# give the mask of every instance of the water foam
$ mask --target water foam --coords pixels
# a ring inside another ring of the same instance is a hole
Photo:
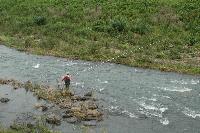
[[[200,81],[198,80],[191,80],[191,84],[195,85],[199,83],[200,83]]]
[[[99,91],[101,92],[105,90],[105,88],[100,88]]]
[[[165,91],[178,92],[187,92],[192,91],[192,89],[184,87],[183,88],[177,87],[167,88],[169,87],[157,87],[160,89]]]
[[[200,117],[200,113],[192,110],[186,107],[185,107],[183,111],[181,112],[187,116],[194,118],[199,117]]]
[[[151,104],[147,104],[143,101],[141,101],[137,103],[139,104],[139,105],[143,107],[143,108],[147,110],[151,110],[160,111],[162,113],[166,111],[167,110],[169,109],[166,107],[164,107],[160,104],[153,103]]]
[[[137,116],[133,113],[132,113],[127,110],[123,110],[122,113],[123,114],[124,114],[130,117],[131,118],[137,118]]]
[[[37,68],[41,67],[40,66],[40,64],[37,64],[31,67],[38,69]]]
[[[171,80],[170,82],[172,83],[181,84],[185,85],[189,83],[183,80]]]
[[[122,115],[130,118],[138,118],[135,114],[131,112],[126,109],[124,109],[119,106],[110,106],[107,108],[109,112],[111,115],[115,115],[122,116]]]
[[[185,85],[190,84],[196,85],[196,84],[200,83],[200,81],[198,80],[196,80],[192,79],[191,81],[177,80],[172,80],[169,82],[173,83]]]
[[[138,99],[140,99],[149,100],[147,101],[152,101],[156,102],[158,100],[156,98],[152,97],[153,98],[142,97]]]
[[[161,120],[160,118],[160,123],[164,125],[168,125],[169,124],[169,120],[166,118],[162,118]]]
[[[169,120],[168,119],[163,117],[163,113],[167,110],[168,110],[168,107],[165,106],[160,103],[159,104],[156,99],[156,101],[154,100],[151,99],[153,98],[147,99],[149,98],[143,98],[142,101],[140,97],[140,101],[135,101],[139,104],[140,108],[140,113],[144,114],[149,117],[155,117],[159,118],[159,122],[164,125],[168,125],[169,124]]]
[[[168,99],[171,99],[171,97],[167,96],[161,96]]]

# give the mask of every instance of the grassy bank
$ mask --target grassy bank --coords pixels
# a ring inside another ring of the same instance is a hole
[[[159,69],[165,71],[174,71],[183,73],[200,74],[200,29],[199,25],[200,21],[200,0],[108,0],[68,0],[70,1],[62,0],[0,0],[0,41],[9,46],[21,50],[28,51],[35,54],[50,55],[70,58],[97,61],[105,61],[147,68]]]

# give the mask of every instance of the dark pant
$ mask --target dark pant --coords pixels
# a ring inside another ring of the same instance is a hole
[[[70,82],[70,80],[65,80],[65,84],[66,88],[69,88]]]

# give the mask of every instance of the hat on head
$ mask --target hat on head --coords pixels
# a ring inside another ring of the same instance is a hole
[[[70,75],[70,73],[68,72],[66,72],[66,75]]]

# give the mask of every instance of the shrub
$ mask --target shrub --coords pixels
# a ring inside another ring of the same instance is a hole
[[[114,20],[112,21],[111,22],[111,28],[116,31],[120,32],[125,31],[126,27],[126,23],[121,20]]]
[[[198,44],[198,39],[194,36],[196,35],[191,35],[186,38],[186,42],[188,46],[194,46],[197,42]]]
[[[45,25],[46,23],[46,18],[42,16],[37,16],[33,18],[35,24],[40,25],[38,26],[42,25]]]

